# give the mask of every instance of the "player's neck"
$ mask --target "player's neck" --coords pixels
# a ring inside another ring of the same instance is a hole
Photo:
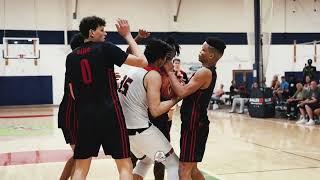
[[[90,38],[84,39],[84,43],[92,42],[96,42],[95,41],[94,39],[89,37]]]
[[[206,63],[203,63],[202,66],[205,67],[209,68],[213,66],[216,66],[216,62],[210,62]]]

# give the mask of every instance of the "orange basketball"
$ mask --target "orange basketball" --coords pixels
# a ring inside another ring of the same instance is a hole
[[[168,100],[176,96],[172,89],[171,90],[171,86],[169,78],[167,74],[161,74],[162,79],[161,94],[161,98],[167,100]]]

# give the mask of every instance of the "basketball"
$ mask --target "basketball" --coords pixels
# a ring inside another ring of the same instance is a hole
[[[171,88],[170,80],[167,74],[163,74],[161,75],[162,79],[161,94],[161,98],[166,99],[164,100],[168,100],[176,96],[172,89]]]

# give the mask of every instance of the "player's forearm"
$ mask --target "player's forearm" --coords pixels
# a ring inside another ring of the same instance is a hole
[[[130,35],[125,38],[129,46],[130,51],[131,49],[132,54],[138,57],[142,57],[145,58],[144,54],[141,52],[138,46],[136,41],[133,39],[132,35]]]
[[[175,100],[173,99],[171,100],[163,101],[161,102],[157,105],[153,106],[149,106],[149,110],[151,115],[155,118],[169,111],[178,101],[179,100]]]
[[[141,40],[140,36],[136,36],[134,39],[136,43],[139,43],[142,39]],[[126,49],[126,53],[131,54],[132,54],[131,46],[128,46],[127,51]]]
[[[184,86],[181,85],[181,84],[175,75],[174,72],[169,72],[168,75],[171,83],[171,87],[174,92],[178,97],[183,98],[184,96]]]

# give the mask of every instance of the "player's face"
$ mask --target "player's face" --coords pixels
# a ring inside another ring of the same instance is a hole
[[[202,48],[199,54],[199,61],[202,63],[206,63],[210,60],[212,56],[212,52],[209,51],[209,46],[205,41],[202,46]]]
[[[103,42],[105,41],[106,33],[104,30],[104,26],[100,26],[95,30],[90,30],[90,36],[92,37],[92,41],[97,42]]]

